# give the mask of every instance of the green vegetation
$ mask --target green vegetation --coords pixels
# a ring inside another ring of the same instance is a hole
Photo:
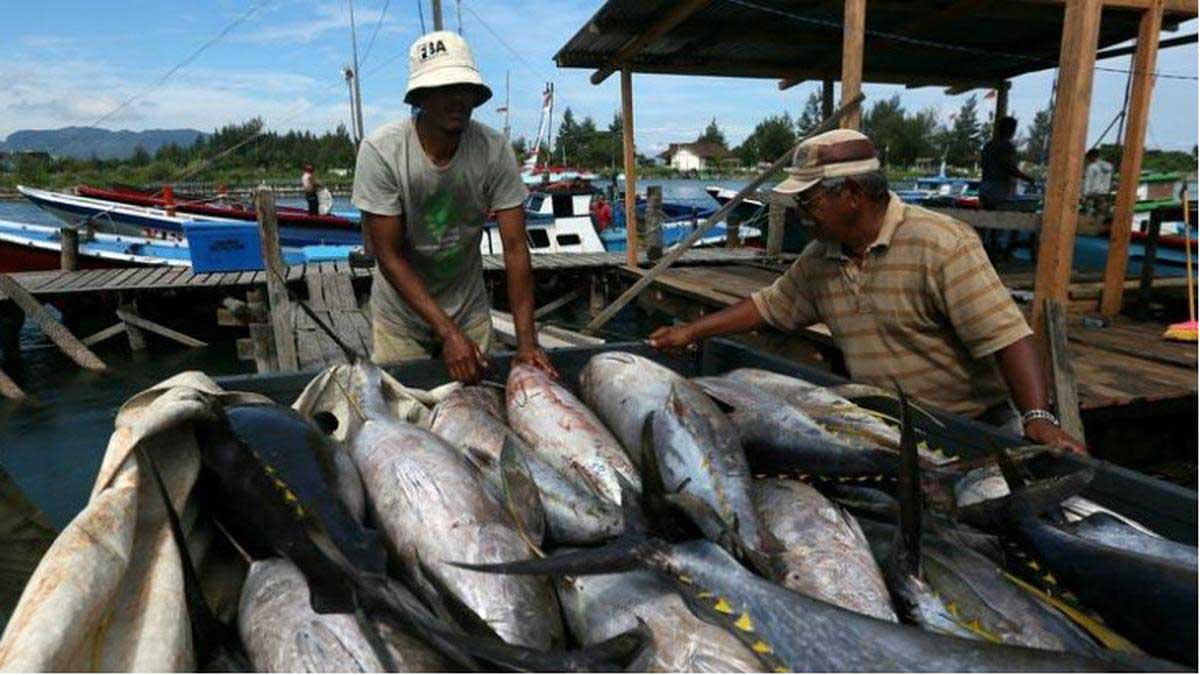
[[[9,167],[0,163],[0,188],[13,189],[18,183],[58,190],[82,183],[105,185],[116,183],[139,186],[157,186],[168,182],[199,181],[234,184],[245,183],[298,181],[303,165],[312,162],[320,175],[331,169],[353,169],[355,162],[355,148],[346,128],[340,124],[335,131],[316,136],[310,132],[290,131],[283,134],[263,131],[263,122],[257,118],[242,124],[227,125],[188,148],[167,144],[151,155],[139,147],[130,159],[114,160],[56,158],[48,161],[31,156],[18,155]]]

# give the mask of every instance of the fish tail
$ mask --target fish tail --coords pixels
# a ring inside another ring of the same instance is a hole
[[[958,510],[959,520],[988,531],[1002,530],[1019,526],[1055,509],[1066,499],[1082,492],[1090,483],[1096,474],[1091,468],[1081,471],[1040,481],[1024,487],[1008,495],[965,506]]]

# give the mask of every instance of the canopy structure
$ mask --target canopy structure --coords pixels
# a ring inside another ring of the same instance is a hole
[[[825,114],[833,110],[833,81],[840,80],[843,103],[860,93],[862,82],[947,87],[950,94],[981,87],[997,89],[996,120],[1006,113],[1009,78],[1057,66],[1057,89],[1035,286],[1034,329],[1044,339],[1045,300],[1065,301],[1070,277],[1093,76],[1099,51],[1135,39],[1136,47],[1115,52],[1132,54],[1127,120],[1101,312],[1112,317],[1122,305],[1129,239],[1161,32],[1197,16],[1197,0],[782,0],[608,0],[554,56],[558,67],[596,69],[590,80],[596,85],[620,70],[627,194],[634,195],[632,73],[648,73],[778,79],[781,89],[809,79],[823,81]],[[842,119],[843,126],[857,127],[861,116],[857,112]],[[634,222],[633,199],[626,199],[627,222]],[[1164,45],[1194,41],[1194,35],[1162,41]],[[628,251],[636,252],[636,232],[630,227]]]
[[[788,82],[841,78],[844,8],[841,2],[802,0],[712,0],[705,2],[682,2],[678,0],[609,0],[554,56],[558,67],[598,69],[605,74],[620,66],[639,73],[775,78]],[[991,87],[1021,74],[1058,66],[1066,2],[973,0],[871,0],[867,3],[864,29],[862,79],[867,82],[900,84]],[[1137,38],[1142,3],[1131,1],[1104,5],[1096,47],[1103,48]],[[1196,13],[1196,2],[1166,2],[1162,28],[1169,30]],[[630,42],[652,36],[635,50],[625,50]]]

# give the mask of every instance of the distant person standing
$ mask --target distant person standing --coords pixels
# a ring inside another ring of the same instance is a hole
[[[1108,211],[1112,186],[1113,165],[1101,158],[1099,149],[1092,148],[1085,155],[1086,165],[1083,184],[1083,212],[1093,216],[1104,216]]]
[[[303,168],[303,173],[301,178],[301,182],[305,195],[309,215],[319,215],[319,205],[318,190],[321,186],[320,182],[315,176],[313,164],[305,164]]]
[[[994,138],[982,147],[981,158],[982,178],[979,190],[980,205],[983,210],[1003,210],[1015,193],[1014,179],[1022,179],[1031,184],[1036,181],[1033,177],[1021,171],[1018,165],[1016,147],[1013,141],[1017,128],[1017,120],[1012,117],[1004,117],[997,124]]]
[[[592,213],[597,231],[602,232],[610,226],[612,222],[612,208],[604,196],[598,195],[592,205]]]

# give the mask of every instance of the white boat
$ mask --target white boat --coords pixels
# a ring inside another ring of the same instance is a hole
[[[561,253],[601,253],[606,250],[596,230],[590,211],[594,191],[576,191],[532,192],[525,201],[527,243],[532,254]],[[484,254],[503,254],[503,245],[498,226],[493,220],[485,224],[481,250]]]

